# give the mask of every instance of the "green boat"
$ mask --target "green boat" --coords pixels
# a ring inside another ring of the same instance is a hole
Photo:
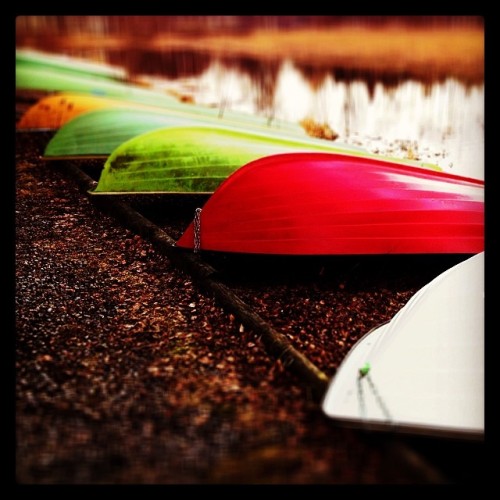
[[[305,131],[298,125],[278,123],[269,126],[263,119],[256,120],[253,116],[229,114],[220,118],[207,114],[197,112],[197,108],[180,110],[176,109],[167,110],[159,109],[154,110],[115,107],[86,112],[72,119],[60,128],[47,145],[44,152],[44,159],[90,158],[107,157],[121,144],[134,137],[153,130],[162,128],[184,126],[202,126],[219,127],[259,132],[268,135],[273,135],[308,140]],[[308,143],[322,145],[330,145],[328,141],[311,138]],[[342,146],[343,149],[352,149],[352,147]]]
[[[67,71],[71,73],[78,73],[96,78],[100,78],[108,80],[116,80],[120,81],[125,79],[127,75],[124,69],[103,63],[92,62],[87,60],[65,55],[48,53],[29,49],[18,49],[16,52],[16,66],[35,67],[49,69],[62,72]]]
[[[305,138],[301,140],[232,129],[201,126],[163,128],[142,134],[127,141],[114,150],[105,163],[95,194],[114,193],[212,193],[222,181],[238,168],[253,160],[270,155],[289,152],[309,151],[340,152],[347,153],[345,148],[334,146],[332,142]]]
[[[41,90],[49,92],[77,92],[129,100],[138,103],[156,106],[171,106],[176,104],[177,100],[172,96],[155,92],[122,82],[91,75],[87,75],[78,70],[74,72],[35,65],[16,64],[16,89]]]

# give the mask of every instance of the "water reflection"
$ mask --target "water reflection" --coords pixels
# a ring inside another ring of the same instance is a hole
[[[171,51],[153,51],[137,48],[126,51],[120,50],[109,50],[107,59],[110,64],[124,66],[131,75],[145,74],[153,76],[172,79],[176,79],[197,76],[207,69],[214,58],[205,53],[185,50]]]
[[[252,64],[247,60],[234,63],[227,60],[214,60],[199,76],[178,80],[179,88],[191,92],[196,102],[225,109],[230,108],[295,122],[309,117],[320,123],[327,123],[339,136],[339,141],[361,145],[374,152],[422,160],[437,164],[449,172],[484,179],[484,84],[468,85],[451,78],[430,83],[411,79],[396,80],[389,78],[389,84],[382,76],[378,80],[373,76],[367,79],[356,77],[351,80],[342,72],[339,77],[332,71],[324,72],[320,79],[317,73],[303,72],[301,67],[290,61],[285,61],[280,64]]]

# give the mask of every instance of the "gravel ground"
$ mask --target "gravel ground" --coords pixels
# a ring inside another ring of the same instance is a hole
[[[63,170],[38,158],[45,136],[31,133],[16,134],[15,272],[16,384],[16,481],[20,484],[385,484],[425,483],[431,479],[390,450],[391,438],[339,427],[324,416],[305,384],[266,352],[259,338],[245,329],[210,297],[200,293],[189,277],[176,269],[166,256],[98,210]],[[352,344],[372,327],[391,318],[418,289],[452,262],[441,259],[328,259],[320,261],[245,262],[244,273],[240,262],[208,255],[221,271],[220,277],[327,374],[332,376]],[[437,463],[443,478],[458,482],[481,481],[483,446],[429,440],[411,442]],[[163,227],[176,237],[185,220],[169,225],[168,216],[162,219]]]

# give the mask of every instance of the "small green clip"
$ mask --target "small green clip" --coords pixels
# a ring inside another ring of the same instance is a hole
[[[369,363],[365,363],[362,367],[359,368],[359,374],[361,377],[365,377],[369,372],[371,367]]]

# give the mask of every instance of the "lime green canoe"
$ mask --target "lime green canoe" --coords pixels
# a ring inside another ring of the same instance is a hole
[[[331,142],[305,138],[301,139],[288,138],[231,129],[200,126],[160,128],[135,137],[117,147],[107,159],[94,193],[212,193],[224,179],[237,169],[249,162],[270,155],[291,152],[335,152],[349,154],[375,156],[359,150],[335,145]]]
[[[48,92],[72,92],[96,95],[127,100],[137,103],[153,106],[175,106],[181,103],[174,96],[136,85],[126,81],[125,73],[115,73],[116,70],[77,59],[69,58],[63,58],[59,56],[44,55],[18,50],[16,54],[16,89],[40,90]]]
[[[28,65],[16,65],[16,89],[43,90],[49,92],[76,92],[130,100],[134,102],[156,106],[170,106],[176,104],[177,100],[172,96],[155,92],[137,87],[130,84],[119,82],[77,72],[62,71],[55,69]]]

